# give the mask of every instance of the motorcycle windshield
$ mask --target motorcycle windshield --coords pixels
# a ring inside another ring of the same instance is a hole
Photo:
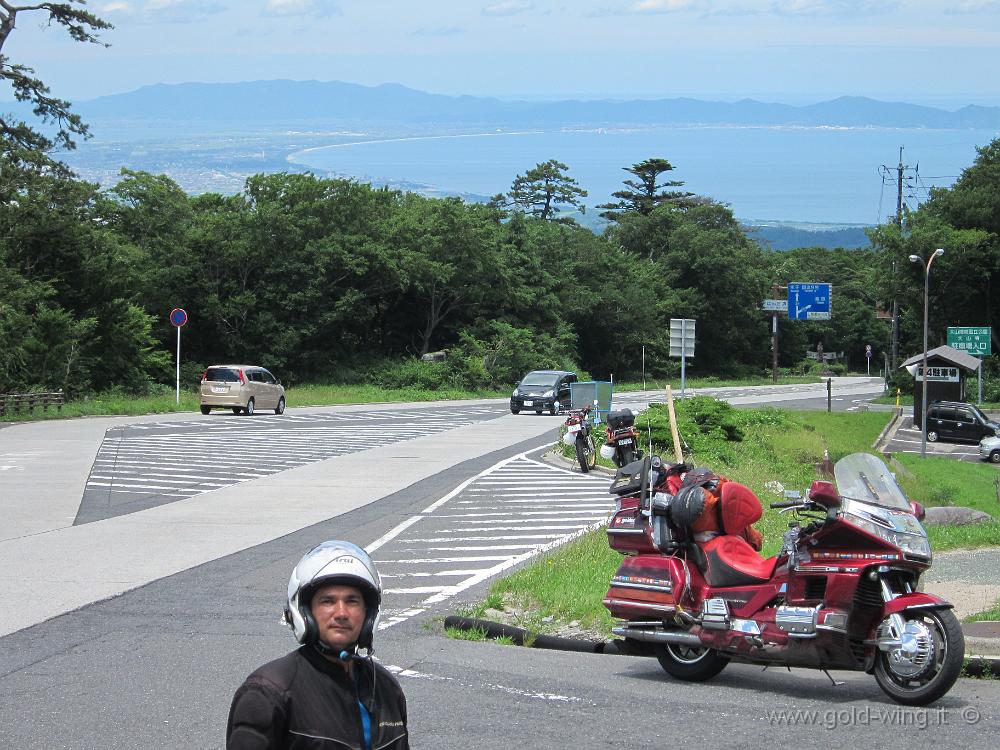
[[[844,457],[837,462],[834,468],[835,479],[839,494],[843,497],[886,508],[910,512],[910,504],[886,464],[874,455],[865,453],[855,453]]]

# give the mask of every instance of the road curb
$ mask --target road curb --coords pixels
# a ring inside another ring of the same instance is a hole
[[[893,417],[882,430],[872,445],[873,449],[879,452],[883,452],[884,446],[888,444],[891,440],[899,426],[902,419],[902,407],[894,407],[895,412]]]
[[[457,616],[450,616],[445,618],[444,624],[446,628],[453,628],[461,630],[480,630],[493,639],[508,638],[517,646],[588,653],[619,653],[613,642],[595,641],[539,634],[519,627],[487,620]]]
[[[507,624],[476,618],[457,616],[448,616],[444,622],[445,627],[463,630],[480,630],[493,639],[508,638],[516,645],[525,647],[595,654],[636,656],[648,654],[632,650],[622,640],[600,641],[545,635]],[[1000,676],[1000,656],[974,655],[966,657],[966,662],[961,675],[970,677]]]

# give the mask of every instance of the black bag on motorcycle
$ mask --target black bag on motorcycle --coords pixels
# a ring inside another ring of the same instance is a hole
[[[631,409],[626,409],[611,411],[607,417],[607,423],[611,430],[616,431],[624,428],[633,427],[635,423],[635,416]]]

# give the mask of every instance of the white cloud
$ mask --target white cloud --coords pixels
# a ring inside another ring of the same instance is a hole
[[[490,16],[510,16],[534,9],[534,4],[525,0],[500,0],[484,7],[482,11],[483,15]]]
[[[699,0],[638,0],[629,6],[629,11],[633,13],[667,13],[692,9],[700,5]]]
[[[156,21],[182,23],[202,20],[227,10],[221,3],[210,0],[147,0],[142,10],[147,16]]]
[[[100,7],[99,11],[101,14],[124,13],[130,13],[134,10],[132,6],[129,2],[110,2]]]
[[[891,0],[776,0],[772,5],[773,12],[781,15],[802,16],[847,16],[868,15],[893,11],[898,7],[898,3]]]
[[[962,14],[991,13],[1000,12],[1000,0],[963,0],[946,9],[945,12],[951,14]]]
[[[324,16],[341,15],[341,10],[333,0],[267,0],[265,7],[265,13],[278,16]]]

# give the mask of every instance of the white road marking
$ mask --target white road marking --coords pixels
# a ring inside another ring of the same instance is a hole
[[[392,582],[386,594],[427,597],[409,610],[417,615],[504,571],[605,524],[614,503],[606,477],[586,476],[536,461],[521,454],[499,462],[467,480],[417,514],[408,518],[367,547]],[[474,569],[452,585],[405,585],[411,570],[423,579],[456,573],[445,566],[470,562],[493,563],[489,567]],[[405,621],[415,615],[385,610],[380,630]],[[457,512],[442,512],[450,502]],[[420,521],[422,530],[414,534],[413,527]],[[383,559],[374,554],[378,549],[386,553]]]
[[[482,683],[479,687],[503,692],[521,697],[550,701],[570,703],[586,702],[582,698],[557,694],[524,690],[520,688],[488,683]],[[419,679],[433,681],[452,682],[464,689],[477,687],[463,682],[455,678],[429,674],[410,669],[405,669],[395,665],[385,664],[386,669],[399,677],[411,679]]]

